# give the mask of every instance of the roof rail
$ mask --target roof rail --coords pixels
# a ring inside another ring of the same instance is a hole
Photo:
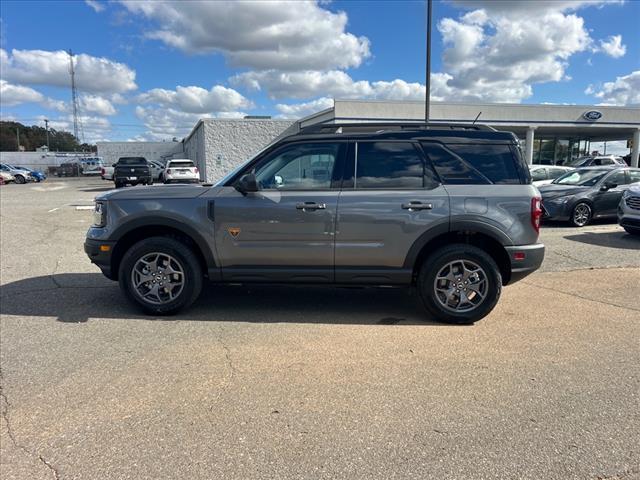
[[[326,124],[322,123],[300,128],[299,134],[366,133],[372,133],[386,131],[407,131],[432,130],[464,130],[487,131],[497,131],[492,127],[482,124],[439,123],[409,123],[405,122],[387,123],[377,123],[373,122],[365,123],[360,123]]]

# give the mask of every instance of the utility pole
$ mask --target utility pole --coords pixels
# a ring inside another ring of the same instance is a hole
[[[17,141],[17,151],[20,151],[20,142],[19,127],[16,127]]]
[[[70,68],[69,70],[71,77],[72,103],[73,117],[74,135],[77,141],[80,142],[78,131],[78,107],[77,92],[75,82],[75,74],[73,56],[71,49],[68,52],[70,64]]]
[[[432,0],[427,0],[427,28],[426,35],[427,33],[426,46],[426,72],[425,85],[426,89],[425,108],[425,123],[429,123],[430,119],[430,90],[431,58],[431,41],[432,19]]]
[[[46,137],[47,151],[51,150],[50,149],[49,142],[49,136],[48,123],[49,123],[48,119],[44,119],[46,130]]]

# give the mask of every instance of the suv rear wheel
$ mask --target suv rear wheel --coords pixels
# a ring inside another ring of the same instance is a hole
[[[418,292],[426,309],[436,320],[448,323],[469,324],[481,319],[490,313],[498,302],[501,293],[502,279],[495,261],[484,251],[472,245],[454,244],[436,250],[425,260],[420,270],[417,283]]]
[[[192,304],[199,296],[202,286],[202,269],[196,256],[191,249],[179,241],[168,237],[151,237],[134,244],[125,254],[120,265],[119,274],[119,282],[122,289],[130,300],[139,306],[147,313],[157,315],[171,315]]]

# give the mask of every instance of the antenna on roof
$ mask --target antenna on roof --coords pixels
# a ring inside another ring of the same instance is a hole
[[[482,113],[482,111],[480,111],[472,123],[472,125],[475,125],[476,121],[478,120]]]

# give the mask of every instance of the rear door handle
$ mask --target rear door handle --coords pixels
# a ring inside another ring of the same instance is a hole
[[[310,210],[308,211],[322,210],[326,209],[326,204],[322,203],[321,204],[314,202],[303,202],[305,203],[300,203],[296,204],[296,209],[305,211]]]
[[[430,203],[425,203],[418,201],[410,201],[410,202],[402,204],[402,209],[404,209],[412,211],[427,210],[431,210],[434,206]]]

